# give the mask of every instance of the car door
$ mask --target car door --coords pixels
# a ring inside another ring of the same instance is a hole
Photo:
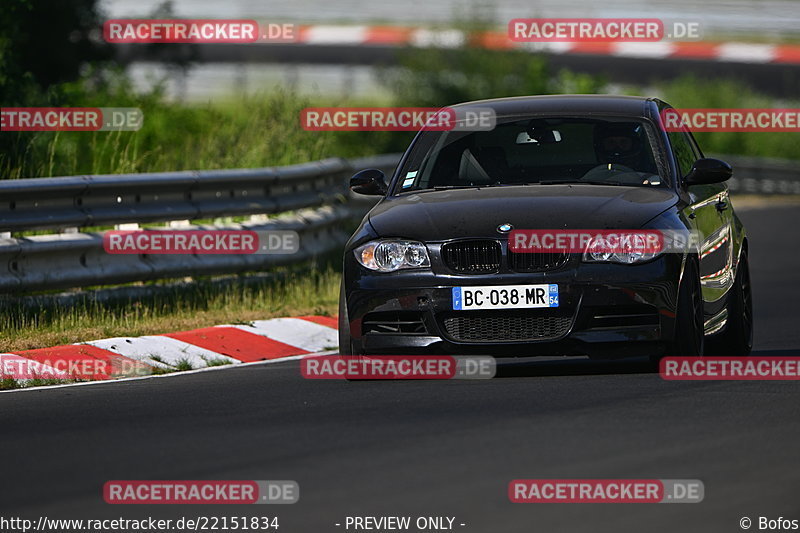
[[[731,205],[728,184],[723,182],[715,184],[714,199],[713,204],[718,218],[719,230],[708,243],[706,249],[702,251],[703,259],[708,258],[705,265],[709,272],[701,273],[702,280],[708,288],[710,293],[720,299],[732,287],[734,279],[733,265],[735,264],[734,257],[734,217]],[[697,158],[705,157],[691,134],[688,130],[685,134]]]
[[[701,236],[701,243],[699,252],[701,282],[706,318],[711,318],[721,312],[725,305],[724,297],[732,282],[731,273],[732,258],[731,254],[732,226],[732,218],[727,185],[722,183],[686,186],[682,184],[690,199],[686,211],[687,216]],[[704,156],[691,135],[685,131],[668,132],[674,157],[682,180],[688,175],[695,161]]]

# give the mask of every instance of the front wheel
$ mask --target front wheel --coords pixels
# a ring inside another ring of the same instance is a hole
[[[669,343],[667,351],[664,355],[682,357],[703,357],[705,347],[703,302],[698,267],[695,259],[688,257],[683,276],[679,286],[674,340]],[[661,358],[660,356],[652,359],[656,364]]]
[[[342,281],[340,287],[338,326],[339,350],[339,355],[352,355],[352,341],[350,331],[349,317],[345,298],[344,285],[344,281]]]
[[[363,359],[363,355],[354,350],[350,330],[350,325],[344,290],[344,281],[340,287],[339,310],[338,326],[339,342],[339,354],[344,361],[355,359],[359,360]],[[345,377],[348,382],[362,381],[368,381],[370,379]]]
[[[743,250],[737,269],[735,281],[727,305],[728,314],[725,329],[717,335],[709,339],[709,352],[714,355],[725,356],[737,356],[741,357],[748,356],[751,352],[753,344],[753,322],[752,299],[748,258],[747,253]]]

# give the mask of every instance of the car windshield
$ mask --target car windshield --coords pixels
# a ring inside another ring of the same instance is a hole
[[[661,171],[654,156],[656,143],[652,125],[645,121],[628,118],[516,117],[497,121],[493,129],[486,131],[427,131],[420,134],[402,168],[394,193],[452,188],[571,183],[657,187],[666,185],[666,172]]]

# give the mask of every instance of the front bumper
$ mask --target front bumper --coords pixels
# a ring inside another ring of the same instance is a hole
[[[455,275],[424,270],[375,273],[360,267],[348,253],[344,265],[345,296],[354,353],[375,354],[488,354],[498,356],[569,355],[588,355],[600,358],[626,357],[661,353],[674,335],[676,303],[682,260],[679,254],[667,254],[642,265],[583,263],[575,256],[559,270],[539,273],[503,273],[487,275]],[[560,304],[558,308],[493,311],[485,310],[453,311],[451,289],[457,286],[534,284],[555,282],[559,287]]]

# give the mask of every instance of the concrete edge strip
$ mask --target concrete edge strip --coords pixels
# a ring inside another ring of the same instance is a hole
[[[48,390],[60,389],[60,388],[80,386],[106,385],[124,382],[137,381],[152,379],[179,377],[203,372],[218,371],[252,366],[265,365],[287,362],[311,357],[315,357],[327,355],[335,355],[339,350],[332,350],[324,352],[312,353],[254,362],[242,363],[227,365],[207,367],[186,371],[181,371],[165,374],[154,374],[146,376],[130,377],[117,379],[89,381],[74,383],[23,388],[17,389],[1,390],[0,394]]]
[[[118,337],[49,348],[0,354],[0,375],[3,375],[7,364],[11,366],[25,363],[44,379],[91,379],[86,382],[11,389],[5,392],[109,382],[154,377],[158,375],[120,377],[116,378],[110,373],[97,373],[111,379],[92,379],[95,373],[84,374],[59,370],[60,363],[71,368],[76,364],[128,361],[145,368],[171,369],[177,367],[183,360],[196,368],[177,372],[183,374],[200,370],[235,367],[272,361],[290,360],[314,354],[327,354],[337,343],[336,329],[330,327],[335,320],[329,317],[307,316],[253,321],[251,325],[219,326],[182,332],[136,337]],[[18,381],[24,384],[31,380],[19,377]],[[176,375],[171,373],[157,376]]]

